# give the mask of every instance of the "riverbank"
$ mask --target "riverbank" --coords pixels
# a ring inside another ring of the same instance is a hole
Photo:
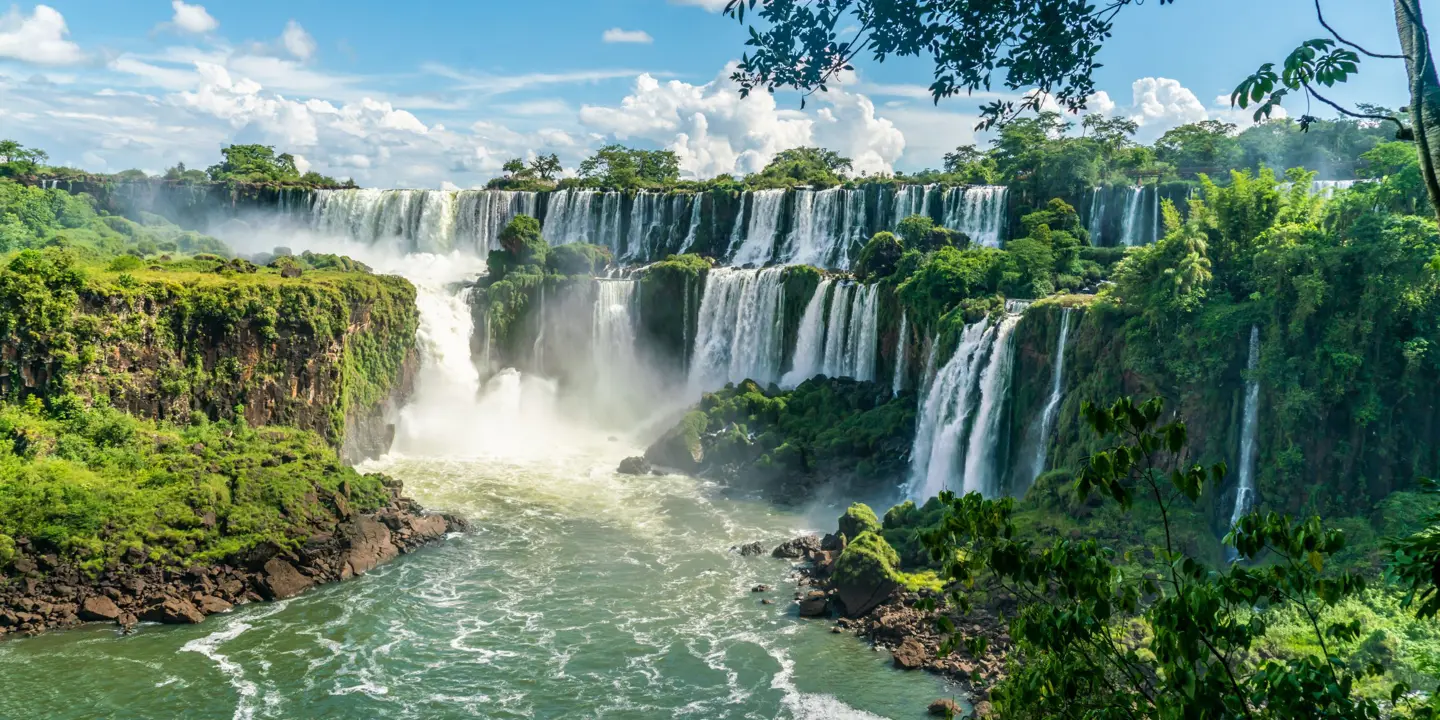
[[[465,530],[465,520],[451,515],[427,513],[412,500],[401,496],[401,484],[393,481],[385,483],[389,498],[379,512],[350,514],[344,494],[332,496],[339,518],[314,523],[307,539],[298,548],[288,551],[267,542],[220,563],[176,569],[144,564],[140,553],[129,554],[121,566],[91,574],[51,553],[39,552],[29,540],[16,540],[17,553],[10,563],[10,575],[0,578],[0,635],[21,634],[31,635],[90,622],[112,622],[127,630],[138,623],[195,624],[210,615],[229,611],[238,605],[291,598],[310,588],[355,577],[403,554],[441,541],[450,533]]]

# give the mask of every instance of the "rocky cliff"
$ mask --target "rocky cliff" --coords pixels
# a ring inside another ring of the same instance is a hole
[[[66,251],[23,252],[0,271],[0,394],[108,405],[151,419],[186,421],[194,412],[215,420],[242,414],[252,425],[286,425],[316,431],[352,461],[384,452],[393,430],[388,418],[410,391],[418,362],[413,340],[417,321],[413,287],[402,278],[374,275],[360,269],[290,272],[204,257],[130,267],[125,264],[89,265]]]

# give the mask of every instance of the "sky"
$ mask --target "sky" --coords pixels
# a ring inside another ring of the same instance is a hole
[[[949,98],[935,105],[927,92],[932,66],[921,59],[859,60],[854,74],[801,106],[793,92],[741,98],[727,75],[744,49],[745,27],[720,13],[726,0],[566,0],[435,2],[219,0],[189,4],[180,0],[53,0],[0,7],[0,136],[49,151],[51,162],[104,173],[137,168],[156,174],[179,162],[199,169],[218,161],[222,145],[263,142],[296,155],[302,167],[376,187],[450,188],[482,186],[508,158],[555,152],[570,170],[597,147],[612,142],[677,152],[686,178],[753,172],[784,148],[818,144],[852,158],[857,172],[911,171],[940,166],[944,153],[961,144],[987,145],[990,136],[973,131],[982,98]],[[1278,63],[1302,40],[1323,36],[1311,0],[1144,0],[1122,12],[1102,53],[1090,110],[1136,119],[1143,143],[1178,125],[1209,118],[1248,125],[1250,112],[1229,108],[1228,92],[1262,62]],[[1377,53],[1397,52],[1391,0],[1322,0],[1328,22],[1347,38]],[[1357,79],[1334,90],[1332,99],[1397,107],[1407,103],[1403,67],[1393,60],[1366,60]],[[1423,11],[1440,18],[1440,0],[1423,0]]]

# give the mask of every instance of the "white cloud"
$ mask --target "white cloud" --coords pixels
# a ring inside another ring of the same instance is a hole
[[[208,13],[204,7],[198,4],[191,5],[179,0],[172,0],[172,6],[174,13],[171,22],[172,26],[183,32],[198,34],[203,34],[211,32],[218,28],[219,23]]]
[[[299,23],[292,19],[288,21],[286,27],[281,36],[282,43],[287,52],[302,61],[307,61],[313,56],[316,49],[316,44],[313,38]]]
[[[1120,106],[1104,90],[1087,97],[1088,111],[1114,116],[1123,116],[1134,120],[1140,128],[1135,137],[1138,142],[1151,143],[1169,130],[1178,126],[1210,119],[1234,123],[1242,128],[1253,123],[1250,112],[1231,108],[1228,96],[1219,96],[1210,107],[1201,102],[1193,92],[1186,88],[1177,80],[1167,78],[1145,77],[1133,81],[1131,105]],[[1283,109],[1277,108],[1276,117],[1285,117]]]
[[[724,68],[715,80],[700,86],[674,80],[663,83],[647,73],[639,76],[630,94],[616,107],[584,106],[579,113],[582,125],[623,141],[643,138],[677,153],[682,171],[688,176],[707,177],[722,173],[746,173],[760,170],[780,150],[820,143],[855,160],[856,171],[878,172],[891,170],[904,148],[904,136],[887,120],[874,116],[875,107],[866,97],[836,89],[812,97],[819,107],[807,112],[779,109],[774,96],[761,92],[742,99],[735,84],[728,79],[733,67]]]
[[[45,5],[37,5],[30,16],[25,17],[16,6],[0,18],[0,58],[8,58],[31,63],[46,65],[68,65],[83,62],[85,58],[78,45],[66,39],[68,29],[61,13]]]
[[[604,31],[602,38],[603,42],[608,43],[624,43],[647,44],[653,43],[653,38],[646,32],[642,30],[626,30],[616,27]]]
[[[725,9],[730,0],[670,0],[671,4],[700,7],[711,12],[719,12]]]

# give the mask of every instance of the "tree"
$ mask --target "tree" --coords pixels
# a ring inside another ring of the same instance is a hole
[[[1207,120],[1175,127],[1165,132],[1155,143],[1156,158],[1169,164],[1183,177],[1193,177],[1201,173],[1214,174],[1230,168],[1239,157],[1239,144],[1235,137],[1236,125],[1214,120]]]
[[[563,170],[560,160],[556,154],[552,153],[538,156],[530,162],[529,171],[545,181],[554,181]]]
[[[861,250],[855,265],[855,271],[858,277],[867,281],[883,278],[891,275],[905,250],[904,244],[892,232],[882,231],[874,235]]]
[[[1114,442],[1085,460],[1073,486],[1079,504],[1094,496],[1114,500],[1126,514],[1143,511],[1155,516],[1160,531],[1153,542],[1119,556],[1094,538],[1059,538],[1039,543],[1016,529],[1013,500],[941,494],[945,514],[937,527],[921,536],[932,558],[941,563],[949,600],[963,612],[978,593],[1001,593],[1017,602],[1008,627],[1015,645],[1007,677],[990,692],[997,716],[1011,718],[1246,718],[1272,720],[1295,718],[1375,719],[1382,716],[1378,704],[1353,692],[1358,680],[1378,672],[1376,668],[1351,668],[1328,649],[1333,643],[1360,635],[1359,622],[1325,622],[1323,611],[1364,589],[1363,580],[1326,563],[1345,546],[1344,533],[1323,527],[1318,517],[1299,522],[1272,513],[1243,515],[1226,538],[1242,560],[1268,559],[1262,564],[1236,563],[1218,571],[1187,555],[1177,536],[1177,516],[1196,503],[1206,485],[1218,483],[1227,473],[1223,463],[1207,467],[1184,462],[1188,431],[1182,420],[1161,424],[1163,404],[1158,398],[1138,405],[1123,397],[1107,408],[1083,403],[1082,417],[1099,438]],[[1266,622],[1254,609],[1271,603],[1297,607],[1321,653],[1290,658],[1252,658],[1254,644],[1266,631]],[[1399,684],[1392,692],[1394,717],[1434,717]],[[960,644],[953,621],[943,614],[938,622],[944,654]],[[984,653],[983,642],[971,642],[971,653]]]
[[[795,183],[811,185],[832,186],[843,181],[844,176],[852,170],[852,160],[828,149],[812,147],[799,147],[780,151],[759,174],[760,178],[791,184]]]
[[[549,249],[541,234],[541,225],[536,218],[522,214],[514,217],[500,233],[499,240],[503,250],[508,253],[517,265],[528,265],[543,266]]]
[[[48,153],[38,148],[26,148],[15,140],[0,140],[0,175],[27,175],[35,173],[48,159]]]
[[[679,179],[679,157],[671,150],[650,151],[630,148],[617,144],[611,144],[598,149],[595,154],[581,162],[578,169],[581,177],[592,181],[600,186],[621,189],[650,185],[662,186],[672,184]]]
[[[513,176],[518,176],[526,172],[526,167],[524,161],[519,158],[514,158],[505,162],[502,166],[502,171],[508,175]]]
[[[233,145],[222,148],[223,161],[208,168],[207,172],[213,182],[237,181],[258,183],[285,181],[298,181],[299,177],[294,158],[290,153],[283,153],[277,156],[274,147],[256,144]]]
[[[958,146],[954,151],[944,155],[944,168],[946,173],[960,176],[959,181],[968,184],[994,184],[997,179],[997,170],[996,161],[986,152],[978,150],[974,144]]]
[[[930,91],[934,100],[1002,86],[1025,94],[1022,100],[995,100],[982,107],[979,128],[987,129],[1024,111],[1039,111],[1047,97],[1069,112],[1082,111],[1095,90],[1093,78],[1099,51],[1113,32],[1116,15],[1130,7],[1143,5],[1136,0],[1110,0],[1098,3],[1058,0],[980,3],[962,0],[731,0],[724,12],[744,24],[747,11],[767,22],[768,28],[751,27],[747,51],[732,76],[743,93],[787,87],[807,93],[823,90],[863,52],[882,62],[894,56],[930,56],[934,69]],[[1397,139],[1415,140],[1429,199],[1440,215],[1440,87],[1419,0],[1392,0],[1400,53],[1377,53],[1347,40],[1324,19],[1320,0],[1315,0],[1316,18],[1329,36],[1305,41],[1287,56],[1282,70],[1267,62],[1235,89],[1230,102],[1243,108],[1256,104],[1255,119],[1266,117],[1292,93],[1304,96],[1308,107],[1300,125],[1308,127],[1310,100],[1325,104],[1342,115],[1393,124]],[[1362,57],[1405,61],[1410,98],[1408,123],[1399,116],[1346,109],[1321,93],[1357,75]],[[1162,8],[1175,0],[1159,0]]]

